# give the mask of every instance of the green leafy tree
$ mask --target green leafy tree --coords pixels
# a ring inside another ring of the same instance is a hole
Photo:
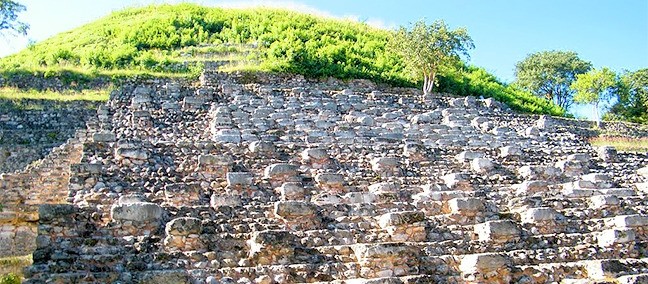
[[[431,93],[436,81],[437,75],[441,67],[449,66],[460,60],[460,55],[468,56],[468,49],[474,48],[472,40],[465,29],[461,28],[454,30],[450,30],[442,20],[438,20],[427,26],[424,20],[419,20],[410,28],[400,27],[389,40],[388,49],[400,55],[409,70],[418,76],[422,75],[424,79],[423,90],[425,94]]]
[[[567,111],[573,102],[573,91],[570,86],[578,74],[583,74],[591,69],[591,63],[583,60],[578,57],[577,53],[568,51],[543,51],[528,55],[525,59],[517,63],[515,68],[516,84],[528,91],[539,97],[543,97],[554,102]]]
[[[615,95],[618,85],[618,80],[616,74],[607,68],[603,68],[599,70],[594,69],[584,74],[578,74],[576,80],[571,84],[571,88],[577,93],[574,96],[574,101],[578,103],[592,104],[594,109],[595,119],[598,126],[600,122],[599,109],[600,104],[609,100]]]
[[[25,23],[18,20],[18,14],[26,10],[25,6],[17,2],[10,0],[0,0],[0,31],[8,30],[16,32],[19,34],[26,35],[29,28],[29,25]]]
[[[638,123],[648,123],[648,68],[644,68],[633,72],[625,72],[621,77],[621,87],[618,96],[618,101],[605,116],[605,119],[622,120]]]

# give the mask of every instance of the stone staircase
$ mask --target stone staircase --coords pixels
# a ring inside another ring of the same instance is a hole
[[[648,272],[648,203],[646,187],[648,156],[639,154],[617,153],[612,149],[594,149],[585,141],[581,125],[554,118],[514,114],[492,99],[424,97],[403,89],[381,89],[365,81],[342,84],[272,76],[256,78],[258,83],[244,85],[238,77],[205,70],[199,87],[158,80],[125,86],[97,111],[96,123],[90,124],[80,163],[71,166],[68,205],[41,205],[38,237],[33,266],[26,269],[27,283],[522,283],[608,283],[645,283]]]

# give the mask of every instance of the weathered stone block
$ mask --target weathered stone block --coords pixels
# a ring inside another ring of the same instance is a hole
[[[187,236],[193,234],[200,234],[202,231],[202,224],[201,220],[197,218],[186,217],[177,218],[172,220],[166,224],[165,231],[167,235],[180,236]]]
[[[548,186],[547,182],[538,180],[533,180],[531,181],[524,181],[520,184],[516,186],[517,192],[519,194],[533,194],[538,193],[545,192],[548,190]]]
[[[614,225],[618,228],[624,228],[641,227],[648,226],[648,216],[640,215],[641,214],[637,214],[633,215],[629,215],[617,216],[614,219]]]
[[[277,164],[273,164],[267,167],[264,172],[264,177],[271,179],[281,179],[289,177],[293,178],[298,175],[298,167],[294,165],[288,164],[279,163]]]
[[[275,203],[274,210],[274,214],[283,220],[287,227],[291,229],[303,229],[305,230],[318,228],[321,222],[321,217],[318,212],[319,210],[318,206],[310,202],[292,201],[280,201]]]
[[[635,231],[632,229],[608,229],[598,234],[597,238],[599,246],[605,247],[610,246],[617,244],[631,242],[635,240]]]
[[[41,221],[51,221],[59,219],[66,219],[73,220],[72,216],[76,211],[75,206],[67,204],[44,204],[39,206],[39,217]]]
[[[120,148],[116,149],[115,155],[117,159],[123,159],[140,160],[140,161],[148,159],[148,154],[147,152],[143,150],[124,148]]]
[[[499,148],[499,156],[503,158],[513,158],[518,157],[522,155],[522,151],[520,147],[514,146],[507,146]]]
[[[520,238],[521,231],[516,223],[510,220],[496,220],[494,221],[489,221],[484,223],[476,224],[474,227],[474,231],[480,241],[500,243],[516,240]]]
[[[414,223],[421,222],[425,220],[425,216],[422,212],[412,211],[404,211],[402,212],[398,212],[386,213],[379,217],[379,225],[384,228],[391,226],[398,226],[414,224]]]
[[[470,216],[474,216],[484,211],[485,207],[482,199],[469,197],[467,198],[455,198],[448,201],[448,207],[450,210],[450,214],[457,215]]]
[[[499,254],[489,253],[484,253],[482,254],[478,254],[466,255],[462,258],[461,263],[459,267],[462,273],[466,274],[479,273],[486,274],[490,272],[496,271],[506,267],[510,262],[505,256]]]
[[[323,173],[316,175],[315,180],[318,185],[323,189],[335,192],[345,192],[344,185],[344,176],[340,174],[330,173]]]
[[[375,202],[378,200],[378,196],[376,196],[376,194],[369,192],[349,192],[342,197],[344,203],[349,204],[370,204]]]
[[[234,207],[243,205],[242,204],[242,203],[240,195],[222,194],[221,194],[216,193],[211,195],[210,200],[210,206],[214,208],[217,208],[223,206],[229,206]]]
[[[631,269],[619,260],[613,259],[606,259],[604,260],[594,260],[586,261],[585,267],[587,271],[587,274],[590,279],[609,279],[614,278],[621,273],[628,271]]]
[[[462,163],[464,162],[468,162],[478,158],[482,158],[486,155],[482,152],[470,151],[464,151],[458,154],[457,154],[455,158],[457,159],[457,161]]]
[[[375,158],[371,160],[371,166],[373,171],[381,175],[386,176],[397,176],[401,174],[400,161],[398,158],[390,157],[378,157],[380,158]]]
[[[272,230],[262,231],[253,233],[251,239],[247,242],[249,247],[249,259],[256,264],[263,265],[285,265],[291,262],[294,256],[295,249],[298,245],[296,237],[288,231]]]
[[[281,196],[282,200],[304,200],[306,195],[306,191],[302,185],[298,182],[285,182],[287,183],[283,183],[279,189]]]
[[[103,132],[94,133],[92,137],[94,142],[100,142],[98,143],[105,142],[112,142],[116,141],[116,136],[114,133],[110,132],[102,131]]]
[[[556,221],[559,216],[559,214],[555,209],[547,207],[541,207],[539,208],[532,208],[528,209],[522,217],[522,222],[525,223],[550,222]]]
[[[247,187],[252,185],[253,183],[253,177],[252,173],[246,172],[228,172],[226,176],[227,186],[230,187]]]
[[[441,178],[445,183],[448,188],[453,189],[460,190],[469,191],[473,189],[473,187],[470,181],[470,177],[468,174],[464,173],[452,173],[446,175]]]
[[[113,205],[111,209],[111,218],[115,221],[126,221],[149,222],[156,222],[160,220],[164,214],[164,210],[158,205],[154,203],[142,202],[137,203],[133,203],[125,204]]]
[[[597,196],[592,196],[590,199],[591,208],[596,209],[601,209],[619,206],[620,204],[620,200],[617,196],[611,195],[595,195]]]

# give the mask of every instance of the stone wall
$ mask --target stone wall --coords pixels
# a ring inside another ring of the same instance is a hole
[[[607,280],[640,283],[648,275],[647,248],[648,205],[647,201],[648,156],[591,148],[580,127],[559,119],[515,114],[493,100],[438,96],[422,97],[414,90],[387,89],[368,82],[314,81],[298,77],[233,75],[205,71],[198,86],[159,80],[126,85],[113,95],[111,101],[97,110],[96,122],[89,124],[78,161],[69,160],[68,204],[40,206],[34,265],[24,271],[29,283],[319,283],[545,283],[569,281],[576,283]]]

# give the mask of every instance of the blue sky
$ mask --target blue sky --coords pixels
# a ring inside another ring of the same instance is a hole
[[[208,0],[186,1],[140,0],[131,1],[121,0],[110,1],[66,0],[51,1],[41,0],[17,0],[28,8],[20,17],[31,25],[31,30],[26,38],[5,37],[0,40],[0,57],[24,48],[28,39],[39,41],[61,32],[72,29],[121,8],[156,3],[194,2],[210,6],[243,7],[262,5],[276,7],[283,7],[333,17],[349,18],[387,28],[398,27],[425,17],[429,22],[440,18],[452,27],[465,27],[474,41],[476,48],[470,52],[471,56],[470,63],[484,68],[493,73],[503,81],[510,82],[514,81],[514,65],[530,53],[547,50],[567,50],[577,52],[582,59],[589,61],[597,68],[608,67],[614,71],[635,70],[648,67],[648,1],[643,0],[443,0],[416,1],[412,0],[388,1],[351,0],[301,1],[218,1]],[[590,116],[589,112],[581,107],[573,110],[577,115]]]

